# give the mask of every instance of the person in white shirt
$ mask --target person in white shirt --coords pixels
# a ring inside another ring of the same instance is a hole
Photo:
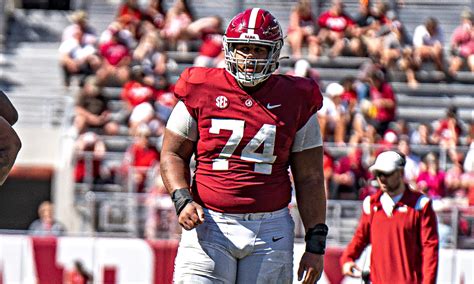
[[[438,70],[444,72],[443,55],[444,37],[444,33],[440,26],[438,22],[435,18],[429,17],[422,26],[421,24],[415,29],[413,39],[414,52],[415,60],[420,64],[426,61],[432,61],[435,65]]]
[[[344,92],[343,86],[338,83],[330,83],[326,88],[323,98],[323,104],[322,108],[318,112],[318,119],[320,124],[321,132],[323,136],[323,140],[327,142],[327,136],[328,132],[334,132],[334,141],[336,144],[343,145],[345,144],[344,140],[346,131],[346,125],[350,118],[350,115],[346,107],[342,102],[341,97]]]

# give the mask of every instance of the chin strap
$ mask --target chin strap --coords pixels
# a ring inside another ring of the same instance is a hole
[[[309,229],[305,236],[306,248],[306,252],[323,255],[325,254],[326,242],[326,238],[328,234],[328,227],[326,224],[320,223]]]

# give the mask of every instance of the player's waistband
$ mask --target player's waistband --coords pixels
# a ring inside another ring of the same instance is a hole
[[[204,208],[203,208],[205,213],[211,215],[211,216],[215,216],[245,221],[250,221],[270,219],[286,216],[289,214],[289,209],[287,207],[271,212],[246,213],[223,213],[214,211],[210,209]]]

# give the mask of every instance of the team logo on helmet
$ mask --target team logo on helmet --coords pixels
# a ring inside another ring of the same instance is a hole
[[[215,101],[216,101],[216,106],[221,109],[223,109],[227,108],[229,104],[228,99],[224,96],[218,96]]]

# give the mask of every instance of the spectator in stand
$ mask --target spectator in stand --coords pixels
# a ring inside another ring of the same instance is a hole
[[[457,107],[451,105],[446,111],[446,116],[435,123],[435,129],[432,138],[433,142],[437,144],[444,149],[454,149],[459,142],[459,138],[462,133],[461,120],[459,119]]]
[[[471,10],[464,10],[461,14],[461,23],[454,31],[451,38],[450,47],[452,56],[450,62],[449,69],[450,75],[455,75],[461,68],[466,62],[470,71],[474,73],[474,37],[473,16]]]
[[[165,126],[173,109],[178,102],[177,98],[175,97],[173,92],[174,90],[174,86],[170,86],[167,90],[163,90],[162,92],[158,92],[156,102],[155,100],[154,106],[156,113],[157,118],[164,124]]]
[[[136,128],[133,134],[134,138],[134,143],[127,148],[121,168],[128,185],[131,185],[131,190],[134,192],[142,193],[146,191],[147,180],[150,176],[148,175],[150,171],[153,172],[159,164],[160,158],[160,154],[155,146],[150,141],[151,130],[145,123]]]
[[[402,22],[396,18],[395,12],[391,11],[387,12],[387,23],[379,30],[377,35],[381,44],[379,48],[380,52],[380,61],[383,66],[388,69],[395,68],[398,61],[399,65],[403,57],[407,64],[412,64],[412,60],[410,59],[412,52],[412,40]],[[411,78],[415,78],[415,73],[406,73],[407,78],[409,78],[408,83],[412,82]],[[413,69],[401,68],[401,69],[406,71]]]
[[[143,81],[148,85],[158,90],[167,88],[169,84],[167,76],[167,67],[168,57],[164,49],[164,43],[162,39],[156,31],[150,31],[142,36],[137,47],[133,52],[132,72],[140,72],[141,69],[144,75]]]
[[[38,210],[38,214],[39,218],[31,223],[28,230],[30,235],[45,236],[61,236],[65,234],[66,230],[63,224],[58,221],[54,220],[54,209],[53,204],[49,201],[44,201],[39,205]]]
[[[189,25],[193,22],[193,15],[191,11],[187,0],[175,0],[171,8],[167,11],[165,20],[165,24],[161,32],[162,37],[166,39],[169,45],[168,49],[177,49],[178,51],[187,52],[188,50],[188,46],[186,41],[188,38],[187,29]]]
[[[323,167],[325,183],[326,197],[327,195],[328,199],[333,199],[337,197],[334,191],[335,190],[330,190],[334,187],[333,184],[332,180],[334,165],[334,159],[332,155],[325,149],[324,148],[323,157]]]
[[[351,200],[358,200],[360,185],[361,187],[361,181],[367,176],[361,162],[362,154],[361,150],[356,147],[351,147],[347,149],[347,154],[339,158],[334,164],[334,171],[332,176],[333,186],[334,186],[332,196],[336,196],[336,199]]]
[[[445,70],[443,59],[444,33],[439,25],[438,20],[430,16],[425,22],[425,23],[416,27],[413,37],[414,53],[415,62],[420,65],[426,61],[432,61],[435,65],[438,70],[444,72]]]
[[[101,85],[115,85],[122,86],[129,78],[130,74],[130,70],[129,66],[131,62],[131,51],[125,42],[124,43],[119,34],[120,30],[115,30],[110,40],[100,45],[100,54],[104,59],[101,66],[97,71],[96,74]]]
[[[163,134],[165,123],[157,117],[157,113],[152,104],[148,102],[144,102],[135,107],[132,112],[129,119],[129,134],[133,135],[137,129],[139,127],[144,124],[148,126],[151,132],[151,135],[156,136],[160,136]]]
[[[191,38],[199,38],[202,42],[199,49],[199,54],[195,59],[193,65],[200,67],[213,67],[224,68],[225,66],[224,60],[223,41],[222,18],[219,16],[211,16],[199,19],[190,24],[187,29],[187,32]]]
[[[287,35],[287,39],[291,49],[294,59],[298,59],[302,57],[302,46],[306,44],[308,45],[308,58],[316,58],[318,55],[318,44],[316,34],[316,20],[312,12],[311,3],[309,0],[299,0],[292,9],[289,20],[289,25]]]
[[[113,40],[113,37],[118,36],[120,42],[125,44],[128,48],[128,49],[132,50],[136,48],[136,42],[135,35],[128,27],[125,20],[119,18],[110,23],[106,29],[101,33],[99,40],[99,46],[100,46]]]
[[[150,0],[147,7],[145,11],[145,19],[149,21],[154,25],[156,29],[160,30],[164,27],[165,23],[165,19],[166,13],[163,6],[163,0]]]
[[[345,145],[346,125],[350,119],[350,115],[346,107],[342,103],[341,97],[344,92],[343,86],[338,83],[331,83],[326,88],[323,99],[323,106],[318,112],[318,118],[320,125],[321,133],[323,136],[323,141],[329,141],[328,136],[329,133],[334,133],[334,142],[338,145]]]
[[[363,202],[363,210],[359,224],[352,240],[344,252],[340,260],[343,274],[352,277],[361,277],[361,270],[354,261],[359,258],[367,245],[372,244],[372,249],[370,260],[370,282],[375,283],[436,283],[438,260],[439,239],[438,235],[436,214],[432,207],[432,202],[424,195],[410,190],[409,186],[403,181],[404,158],[398,153],[393,151],[387,151],[378,155],[375,164],[370,167],[370,171],[376,176],[380,189],[377,193],[365,198]],[[390,269],[386,269],[389,263]]]
[[[404,174],[405,182],[413,188],[416,188],[416,180],[419,174],[420,168],[419,170],[420,157],[412,152],[409,140],[407,136],[402,136],[398,143],[398,151],[404,155],[406,162],[404,168]]]
[[[132,75],[131,80],[126,83],[123,88],[121,94],[121,99],[125,104],[125,108],[124,110],[128,115],[132,113],[133,109],[137,106],[143,103],[152,103],[156,98],[156,93],[152,86],[148,85],[145,80],[145,76],[144,71],[140,68],[134,68]]]
[[[465,188],[466,183],[465,183],[467,175],[464,174],[462,163],[462,154],[454,150],[449,152],[449,156],[452,164],[446,171],[445,176],[445,180],[446,196],[457,199],[462,199],[466,197],[467,193],[467,188]]]
[[[101,64],[101,60],[99,56],[97,56],[97,51],[94,45],[85,41],[86,38],[82,29],[78,26],[73,26],[71,30],[72,37],[62,42],[59,48],[60,58],[60,62],[63,72],[64,85],[69,88],[72,75],[83,75],[84,77],[95,73]]]
[[[349,117],[346,123],[346,135],[351,133],[351,129],[358,107],[358,98],[355,84],[356,80],[353,76],[348,76],[344,78],[340,82],[344,89],[344,92],[341,97],[342,103],[348,111]]]
[[[138,5],[138,0],[124,0],[122,4],[119,7],[118,11],[117,18],[126,17],[128,17],[130,20],[134,25],[138,25],[145,15],[144,14],[140,8],[139,3]]]
[[[359,5],[359,13],[354,20],[356,24],[353,30],[353,39],[351,40],[352,44],[357,43],[358,46],[362,46],[366,52],[357,55],[360,56],[369,56],[377,59],[381,57],[381,42],[379,37],[380,30],[387,24],[388,20],[385,14],[388,10],[388,6],[385,2],[377,1],[372,7],[368,1],[361,1]]]
[[[410,143],[416,145],[431,145],[435,144],[433,140],[432,130],[430,125],[424,123],[420,123],[417,128],[418,129],[414,130],[410,137]]]
[[[324,45],[332,46],[329,55],[334,57],[341,55],[345,46],[345,38],[351,36],[355,23],[344,11],[344,4],[342,0],[332,0],[332,4],[329,10],[322,13],[318,19],[318,24],[320,29],[317,35],[318,41],[318,49],[316,53],[317,55],[321,55],[321,47]]]
[[[99,85],[95,76],[89,76],[84,80],[84,84],[79,93],[75,108],[74,127],[79,134],[83,133],[87,129],[91,127],[96,128],[103,128],[107,130],[105,126],[110,120],[110,113],[107,108],[108,100],[103,94],[102,87]]]
[[[68,17],[72,24],[65,28],[62,34],[62,42],[63,42],[69,39],[74,38],[74,34],[77,28],[79,28],[82,30],[84,39],[83,38],[83,42],[87,44],[95,45],[97,41],[97,36],[93,27],[89,25],[87,12],[81,10],[77,10]]]
[[[290,75],[300,77],[310,78],[312,79],[319,84],[319,73],[316,69],[311,67],[310,63],[305,59],[300,59],[295,62],[294,68],[289,70],[286,74],[286,75]]]
[[[420,173],[416,181],[417,185],[417,189],[421,192],[428,195],[432,199],[438,199],[442,198],[446,196],[445,179],[445,172],[439,169],[439,164],[438,157],[433,152],[429,152],[425,157],[420,167]]]
[[[75,142],[76,157],[77,157],[75,169],[75,183],[101,184],[104,183],[110,178],[110,174],[104,166],[103,168],[103,162],[106,151],[106,146],[102,138],[93,132],[85,132],[79,136]]]
[[[384,135],[384,134],[388,128],[390,123],[395,120],[396,110],[397,105],[395,96],[392,88],[389,82],[386,81],[385,76],[382,70],[378,69],[374,69],[368,74],[370,89],[370,100],[374,108],[375,113],[373,119],[369,122],[373,124],[379,135]]]
[[[369,144],[374,144],[378,140],[379,140],[377,132],[374,126],[369,123],[375,116],[374,106],[367,100],[365,99],[360,102],[358,111],[354,115],[353,122],[352,120],[351,135],[349,141],[350,145],[355,146],[360,143]]]

